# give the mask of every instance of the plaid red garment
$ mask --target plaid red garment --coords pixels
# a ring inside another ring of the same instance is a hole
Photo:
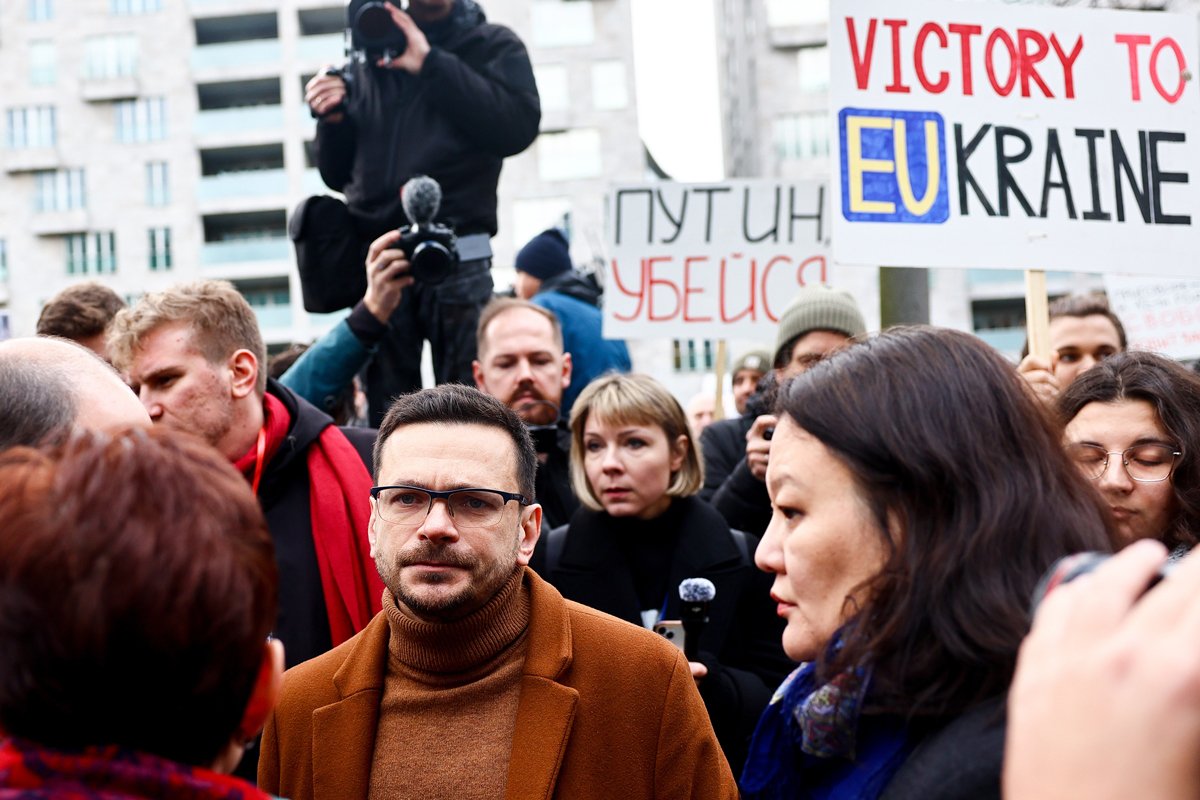
[[[37,800],[41,798],[64,800],[267,800],[271,797],[240,779],[153,756],[112,746],[87,748],[77,752],[65,752],[43,748],[29,742],[9,738],[0,740],[0,800]]]

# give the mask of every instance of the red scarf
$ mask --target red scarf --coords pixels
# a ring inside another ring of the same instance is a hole
[[[307,451],[311,526],[333,646],[343,643],[364,627],[380,609],[383,585],[370,554],[367,535],[369,520],[368,494],[373,480],[354,447],[335,425],[329,424]],[[269,463],[281,445],[291,425],[291,418],[283,402],[269,393],[264,398],[264,462]],[[258,463],[258,442],[234,464],[251,479]]]
[[[175,797],[196,800],[269,800],[269,796],[248,783],[231,776],[112,746],[86,748],[76,752],[63,752],[41,747],[30,742],[12,739],[0,739],[0,800],[46,798],[57,800],[139,800],[143,798]]]

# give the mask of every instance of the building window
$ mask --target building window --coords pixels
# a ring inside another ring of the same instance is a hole
[[[115,232],[97,232],[84,234],[73,234],[66,237],[66,263],[68,275],[112,274],[116,272]]]
[[[588,45],[593,43],[595,37],[593,9],[591,0],[535,0],[530,4],[532,28],[532,44],[537,47],[562,47]]]
[[[810,93],[820,93],[828,90],[830,73],[829,51],[827,45],[817,47],[803,48],[798,51],[799,84],[801,92]]]
[[[166,227],[149,229],[149,268],[153,271],[163,271],[168,270],[172,267],[171,248],[171,238],[170,229]]]
[[[33,86],[53,85],[56,81],[56,42],[45,40],[29,42],[29,83]]]
[[[592,95],[594,108],[601,110],[617,110],[626,108],[629,102],[626,78],[626,71],[624,62],[617,60],[595,62],[592,66]]]
[[[558,133],[544,133],[539,136],[536,145],[538,152],[539,174],[542,180],[553,181],[596,177],[602,174],[601,139],[599,131],[594,129],[576,129]]]
[[[86,208],[86,196],[85,173],[84,169],[69,169],[65,170],[45,171],[35,171],[35,211],[39,213],[68,211]]]
[[[162,10],[163,6],[162,0],[110,0],[110,14],[116,16],[130,16],[158,12]]]
[[[7,281],[9,276],[8,269],[8,262],[7,241],[4,239],[0,239],[0,281]]]
[[[708,372],[713,370],[715,359],[714,349],[710,340],[673,340],[673,365],[676,372]]]
[[[534,73],[543,112],[567,111],[570,106],[570,96],[567,66],[557,64],[534,66]]]
[[[29,21],[47,21],[54,19],[54,9],[53,0],[28,0],[28,12],[27,16]]]
[[[115,104],[116,120],[116,140],[122,143],[136,143],[162,140],[166,138],[166,126],[165,99],[160,96],[135,100],[121,101]]]
[[[153,207],[162,207],[168,205],[170,201],[168,163],[160,161],[146,163],[146,205]]]
[[[12,108],[6,111],[7,130],[6,135],[6,146],[13,149],[53,147],[56,143],[56,115],[54,106],[33,106],[35,107]]]
[[[822,111],[789,115],[777,118],[774,124],[774,142],[777,156],[780,161],[807,160],[827,157],[829,152],[828,131],[828,114]]]
[[[85,40],[84,52],[83,77],[89,80],[108,80],[133,76],[137,73],[139,46],[138,37],[134,34],[115,34],[90,37]]]

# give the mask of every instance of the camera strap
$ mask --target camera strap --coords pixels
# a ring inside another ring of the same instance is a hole
[[[456,244],[460,261],[465,262],[485,259],[492,257],[492,251],[490,245],[490,236],[485,233],[478,233],[458,237]]]

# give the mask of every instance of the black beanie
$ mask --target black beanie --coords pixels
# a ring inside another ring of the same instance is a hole
[[[524,272],[540,280],[544,280],[572,269],[567,239],[559,229],[551,228],[537,235],[531,240],[516,254],[515,269],[520,272]]]

